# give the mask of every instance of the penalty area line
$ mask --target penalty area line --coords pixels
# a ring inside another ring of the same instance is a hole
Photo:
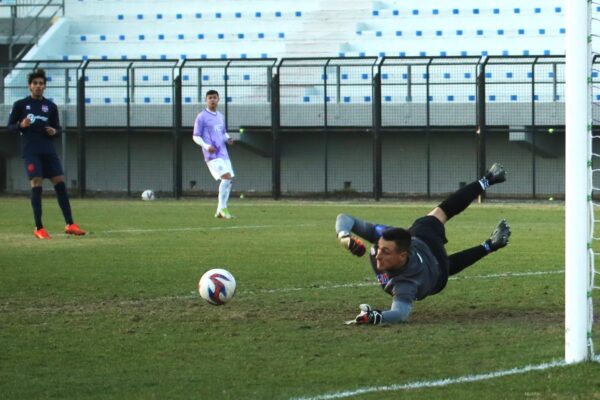
[[[346,398],[364,394],[373,393],[397,391],[442,387],[457,384],[476,382],[513,375],[522,374],[534,371],[542,371],[552,368],[565,366],[567,364],[563,359],[535,365],[529,365],[522,367],[480,374],[470,375],[427,381],[419,381],[402,384],[395,384],[391,385],[366,387],[348,391],[335,392],[309,397],[296,397],[290,399],[292,400],[325,400]]]
[[[379,285],[374,281],[369,282],[360,282],[341,284],[321,285],[298,287],[293,287],[274,289],[265,289],[243,290],[244,296],[252,297],[261,294],[271,294],[297,292],[313,290],[324,290],[365,287],[373,287]],[[135,305],[168,301],[186,301],[198,298],[198,292],[195,289],[187,294],[137,299],[124,299],[116,302],[120,305]],[[518,272],[472,276],[468,276],[461,278],[449,278],[452,280],[467,279],[489,279],[548,275],[563,274],[565,271],[556,270],[552,271]],[[53,307],[42,306],[40,307],[31,307],[30,310],[41,309],[52,309]],[[600,362],[600,355],[596,355],[594,361]]]
[[[274,289],[268,289],[253,291],[249,291],[250,294],[261,293],[273,293],[292,292],[308,290],[326,290],[335,289],[354,288],[375,286],[380,285],[373,279],[372,281],[341,284],[326,285],[318,286],[294,287]],[[512,272],[481,275],[476,275],[457,277],[451,277],[448,279],[454,281],[476,279],[487,279],[504,278],[517,277],[540,276],[549,275],[564,274],[564,271],[560,270],[554,270],[550,271],[520,272]]]
[[[266,289],[244,290],[244,295],[254,296],[258,294],[268,294],[298,292],[312,290],[326,290],[352,288],[368,287],[377,286],[377,282],[373,280],[368,282],[360,282],[341,284],[324,285],[318,286],[293,287],[274,289]],[[555,270],[553,271],[519,272],[503,273],[499,274],[479,275],[449,278],[451,280],[476,279],[488,279],[516,277],[539,276],[561,274],[565,271]],[[147,302],[156,302],[174,300],[188,300],[198,297],[197,291],[193,291],[186,295],[178,295],[152,298],[124,300],[119,304],[137,304]]]
[[[170,228],[142,229],[133,229],[111,230],[101,231],[95,232],[101,234],[126,233],[144,233],[167,232],[176,232],[199,231],[235,230],[238,229],[255,229],[278,228],[287,228],[310,227],[316,226],[316,224],[299,224],[295,225],[239,225],[227,226],[205,227]]]
[[[482,275],[470,275],[463,276],[449,277],[449,280],[477,279],[486,279],[508,277],[513,277],[532,276],[545,275],[564,274],[564,270],[554,270],[550,271],[544,271],[522,272],[511,272],[501,273]]]

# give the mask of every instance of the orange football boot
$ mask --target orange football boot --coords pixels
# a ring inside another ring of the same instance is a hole
[[[34,229],[34,236],[39,239],[51,239],[51,238],[45,229],[43,227],[39,229]]]
[[[69,235],[73,235],[80,236],[85,235],[87,232],[78,227],[75,223],[71,224],[70,224],[65,227],[65,233]]]

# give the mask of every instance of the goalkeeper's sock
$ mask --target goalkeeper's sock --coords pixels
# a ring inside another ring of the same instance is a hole
[[[32,188],[31,193],[31,203],[33,211],[35,224],[37,229],[43,228],[42,219],[42,186],[37,186]]]
[[[471,183],[460,189],[443,201],[439,206],[445,213],[449,219],[458,214],[468,207],[484,190],[478,180]]]
[[[483,245],[479,245],[453,254],[448,257],[449,263],[449,275],[453,275],[458,273],[478,261],[482,258],[486,256],[489,252]]]

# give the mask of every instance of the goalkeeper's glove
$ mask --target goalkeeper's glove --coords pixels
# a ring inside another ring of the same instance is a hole
[[[383,323],[383,316],[381,310],[374,310],[367,304],[361,304],[360,307],[361,312],[355,319],[356,324],[370,324],[377,325]]]
[[[347,235],[339,238],[341,245],[349,251],[354,255],[358,257],[362,257],[366,252],[366,247],[360,239]]]

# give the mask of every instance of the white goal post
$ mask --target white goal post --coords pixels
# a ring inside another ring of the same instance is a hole
[[[565,119],[566,132],[565,137],[565,305],[565,361],[571,364],[591,359],[591,345],[588,345],[588,334],[591,330],[590,311],[591,305],[588,298],[590,275],[590,263],[588,251],[591,235],[590,211],[591,191],[589,185],[590,167],[587,163],[590,159],[591,126],[591,28],[591,3],[584,0],[567,0],[566,5],[566,43],[565,94],[566,98]]]

